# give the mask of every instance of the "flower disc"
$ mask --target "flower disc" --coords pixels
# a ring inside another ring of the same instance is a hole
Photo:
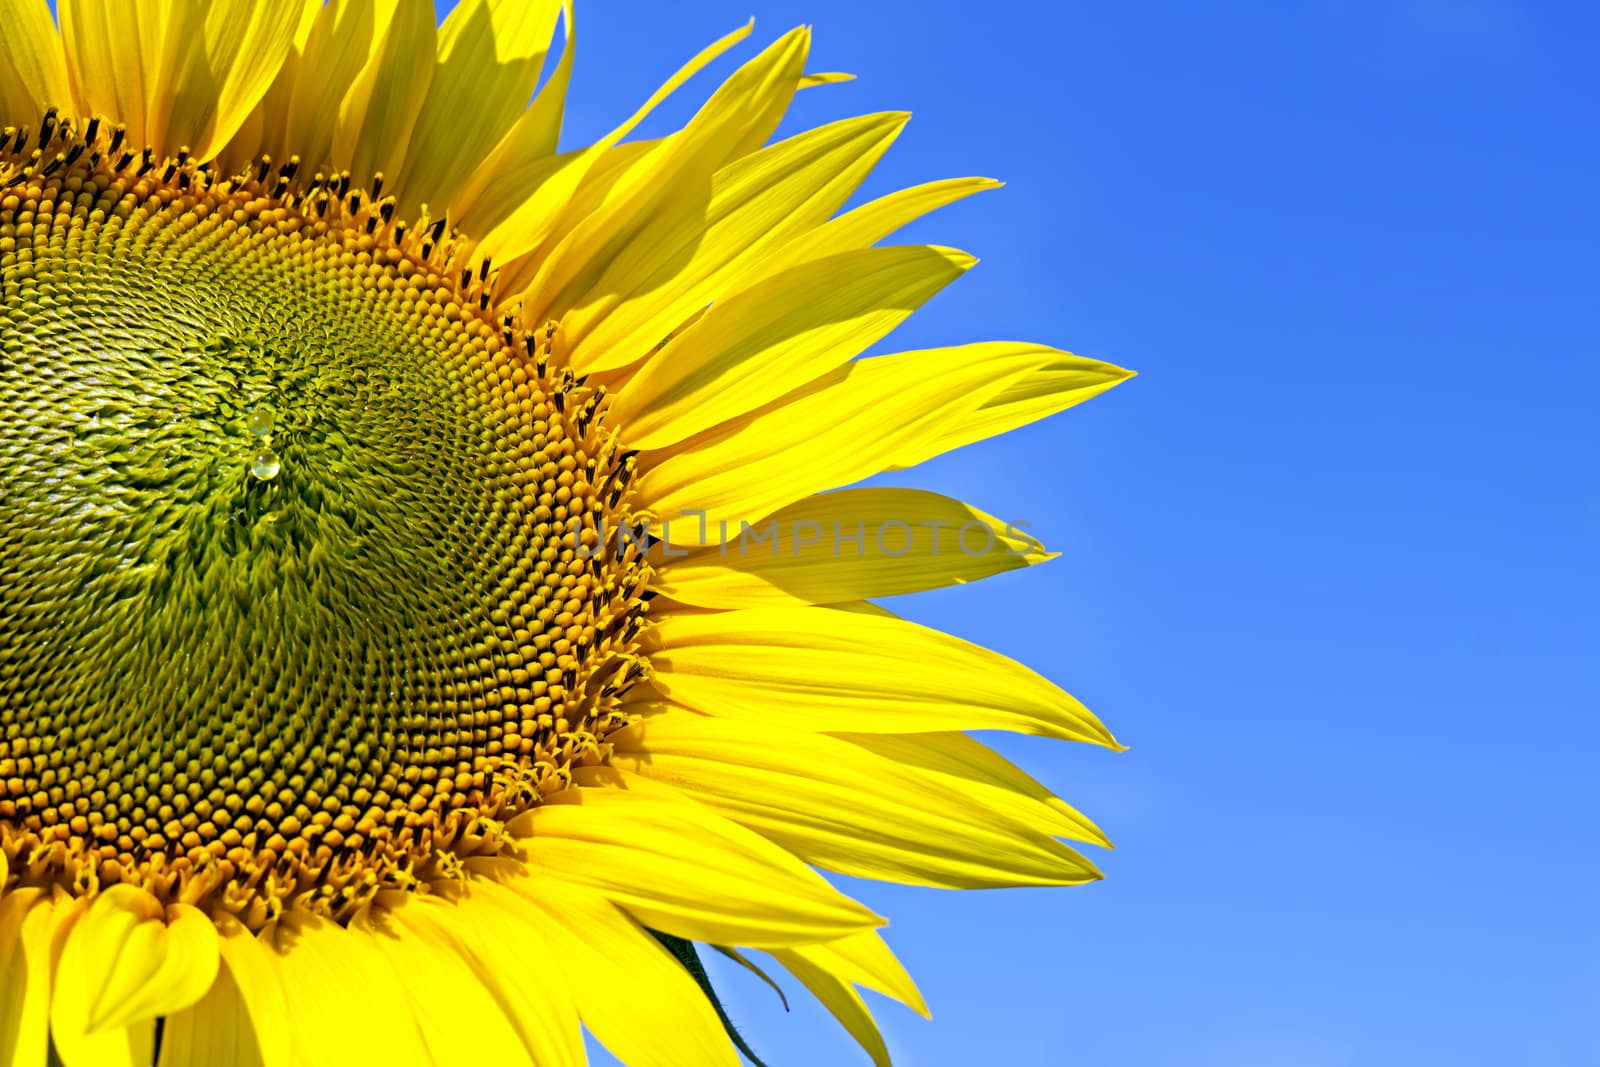
[[[134,880],[175,899],[208,900],[258,926],[287,900],[341,917],[383,887],[406,887],[451,869],[451,857],[493,849],[494,824],[565,781],[562,777],[608,727],[606,677],[642,612],[643,563],[579,551],[572,531],[598,527],[619,500],[625,475],[592,420],[593,392],[545,373],[539,343],[493,318],[479,273],[445,277],[433,236],[388,224],[393,206],[320,180],[298,185],[293,166],[223,182],[191,166],[117,165],[106,143],[63,130],[17,174],[0,197],[0,461],[6,472],[0,552],[0,821],[25,836],[35,863],[89,883]]]

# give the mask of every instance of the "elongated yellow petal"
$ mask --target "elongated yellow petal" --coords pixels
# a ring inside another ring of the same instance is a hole
[[[561,980],[575,1001],[584,1023],[600,1042],[631,1067],[679,1067],[691,1064],[712,1067],[736,1067],[739,1060],[708,1001],[690,976],[643,928],[599,894],[536,875],[511,883],[526,908],[537,912],[554,961],[559,961]]]
[[[387,36],[398,7],[393,0],[330,0],[316,16],[294,71],[278,153],[298,153],[310,168],[332,165],[334,131],[340,120],[339,101],[343,100]],[[265,146],[267,151],[274,151],[270,138]]]
[[[370,58],[340,102],[332,143],[332,164],[351,170],[363,183],[376,173],[400,174],[414,126],[426,98],[434,71],[436,26],[432,0],[379,0],[379,11],[392,11],[391,17],[380,22],[384,29]]]
[[[628,245],[668,197],[708,202],[712,174],[738,155],[749,137],[763,143],[776,127],[801,77],[810,35],[804,28],[791,32],[733,74],[683,130],[666,139],[644,161],[621,178],[603,207],[572,227],[548,255],[543,257],[523,295],[525,321],[536,325],[559,318],[591,289],[623,248]],[[514,289],[524,288],[516,280],[505,280]]]
[[[602,893],[649,926],[693,940],[764,947],[833,939],[882,924],[875,915],[835,890],[781,847],[695,803],[605,789],[572,789],[510,822],[508,831],[521,838],[526,860],[541,878],[574,883]]]
[[[49,1041],[52,905],[41,890],[16,888],[0,897],[0,1063],[20,1067],[44,1067]]]
[[[1108,731],[1084,706],[1044,678],[1001,655],[946,634],[899,619],[809,607],[772,607],[686,617],[663,617],[652,626],[653,686],[673,701],[703,714],[777,724],[822,732],[919,733],[969,729],[997,729],[1119,747]]]
[[[913,221],[935,210],[979,192],[1001,188],[1003,183],[987,178],[959,178],[939,181],[904,189],[872,201],[798,236],[765,260],[753,266],[747,282],[752,284],[802,263],[844,250],[869,247]]]
[[[830,942],[812,945],[795,946],[788,951],[820,968],[839,980],[868,988],[899,1001],[925,1017],[930,1016],[927,1006],[914,982],[878,932],[869,932]]]
[[[1053,558],[1033,538],[989,515],[953,499],[921,490],[867,488],[812,495],[771,515],[779,534],[769,543],[753,546],[749,540],[698,550],[683,558],[668,558],[658,564],[653,587],[678,602],[706,607],[737,608],[799,603],[830,604],[903,594],[968,582]]]
[[[269,89],[292,47],[303,14],[303,0],[211,0],[205,9],[203,24],[205,76],[202,80],[195,71],[195,86],[178,94],[171,130],[173,143],[189,145],[197,158],[209,158],[232,138]]]
[[[534,1061],[500,1004],[456,949],[438,935],[438,920],[428,914],[452,905],[396,892],[380,895],[381,907],[368,909],[348,927],[352,936],[369,938],[372,946],[388,961],[407,997],[409,1011],[437,1063],[476,1060],[484,1063],[531,1066]]]
[[[792,951],[774,950],[770,954],[803,984],[871,1057],[876,1067],[890,1067],[890,1056],[870,1011],[855,990],[809,960]]]
[[[927,734],[841,734],[837,736],[938,779],[941,787],[1018,824],[1042,833],[1111,848],[1110,842],[1095,824],[991,748],[961,733],[931,733]]]
[[[950,420],[937,436],[917,441],[897,458],[894,465],[898,468],[911,467],[934,456],[1008,431],[1044,418],[1088,400],[1135,376],[1135,372],[1104,362],[1061,353],[1059,357],[1026,377],[1013,382],[1004,390],[962,417]]]
[[[204,914],[184,904],[164,910],[156,899],[140,887],[119,885],[102,890],[70,928],[56,968],[51,1014],[51,1028],[55,1043],[67,1065],[129,1061],[146,1067],[153,1053],[153,1020],[195,1004],[211,986],[217,975],[219,956],[216,932]]]
[[[126,124],[131,144],[152,146],[169,154],[188,142],[183,136],[190,131],[180,126],[178,142],[167,139],[180,87],[195,97],[211,92],[204,54],[204,13],[198,0],[62,0],[59,7],[68,70],[75,88],[81,113],[104,115]]]
[[[842,365],[887,334],[927,300],[977,262],[965,253],[937,247],[910,246],[857,250],[802,265],[714,305],[706,315],[667,344],[627,384],[614,401],[611,416],[627,429],[629,445],[641,449],[662,448],[752,411]]]
[[[736,535],[744,522],[755,523],[780,508],[819,491],[852,483],[882,470],[926,440],[942,436],[944,423],[961,418],[1018,379],[1053,359],[1053,349],[996,342],[857,360],[767,407],[715,429],[683,445],[643,457],[639,493],[645,504],[666,520],[691,511],[705,511],[713,525],[727,520]]]
[[[312,32],[324,10],[323,0],[299,0],[294,31],[289,51],[271,83],[254,110],[219,157],[224,169],[235,172],[247,166],[262,153],[279,161],[303,150],[304,144],[287,149],[285,139],[295,87],[300,78]]]
[[[660,342],[669,330],[743,283],[744,272],[800,233],[827,219],[859,184],[902,129],[908,115],[891,112],[844,120],[808,131],[727,165],[713,177],[709,204],[675,201],[627,245],[596,284],[561,321],[570,357],[578,367],[601,367],[635,362]]]
[[[285,995],[268,950],[239,922],[227,918],[219,923],[219,948],[222,964],[211,988],[195,1005],[167,1016],[158,1067],[213,1067],[222,1063],[235,1067],[289,1067],[291,1021],[287,1013]]]
[[[798,84],[800,89],[814,88],[827,85],[843,83],[855,80],[856,75],[842,72],[818,72],[805,75]]]
[[[581,1038],[578,1010],[566,981],[565,968],[554,963],[558,958],[548,935],[546,914],[495,880],[496,868],[511,868],[509,861],[484,859],[468,864],[479,877],[471,879],[465,892],[447,909],[437,909],[426,917],[435,923],[440,943],[447,940],[457,946],[482,983],[496,995],[502,1009],[517,1028],[526,1049],[540,1067],[581,1067],[586,1062]],[[526,876],[520,871],[501,876],[510,879]]]
[[[345,1067],[357,1063],[412,1063],[423,1041],[396,973],[371,940],[323,918],[300,912],[286,912],[280,920],[262,930],[260,941],[275,952],[271,963],[277,968],[288,1003],[295,1067]]]
[[[442,209],[454,184],[488,154],[523,115],[538,83],[562,7],[560,0],[464,0],[453,9],[439,29],[437,67],[413,131],[406,164],[395,186],[403,216],[413,216],[424,201]]]
[[[467,232],[483,235],[478,251],[498,262],[512,267],[534,250],[542,251],[587,216],[587,211],[574,211],[575,195],[596,165],[654,109],[697,72],[750,34],[754,21],[721,38],[683,66],[627,120],[589,148],[552,160],[546,158],[553,152],[575,41],[570,4],[567,11],[568,39],[559,69],[530,109],[483,164],[466,177],[451,202]]]
[[[987,809],[954,803],[928,804],[937,783],[911,770],[832,737],[757,722],[720,720],[684,713],[655,716],[611,737],[617,748],[612,767],[623,771],[625,787],[637,775],[668,784],[710,808],[762,834],[812,864],[848,875],[951,888],[1076,884],[1099,877],[1091,864],[1053,839],[995,820]]]
[[[75,110],[62,42],[45,0],[0,0],[0,107],[10,123],[38,121],[49,107],[54,106],[70,112]]]

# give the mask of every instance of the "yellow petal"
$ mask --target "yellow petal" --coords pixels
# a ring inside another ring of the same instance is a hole
[[[683,130],[667,138],[618,181],[602,208],[575,224],[542,261],[523,295],[525,321],[536,325],[559,318],[583,296],[668,198],[708,198],[711,176],[727,162],[765,141],[781,119],[803,70],[810,35],[804,28],[791,32],[733,74]],[[523,289],[515,280],[505,279],[512,288]]]
[[[1101,723],[1084,706],[1040,675],[1001,655],[946,634],[899,619],[809,607],[772,607],[685,617],[668,616],[652,623],[652,686],[674,702],[704,714],[824,732],[919,733],[971,729],[996,729],[1120,747]]]
[[[130,1062],[146,1067],[153,1053],[153,1020],[195,1004],[209,989],[217,976],[219,955],[216,932],[209,919],[197,909],[179,903],[164,911],[159,902],[142,888],[120,884],[101,891],[69,930],[56,967],[50,1024],[55,1043],[68,1067],[93,1063]]]
[[[395,0],[330,0],[318,13],[295,66],[278,152],[300,154],[307,167],[314,169],[332,164],[333,135],[341,114],[337,103],[344,98],[385,38],[397,10]],[[274,151],[270,136],[263,148]]]
[[[229,142],[269,89],[289,54],[304,11],[304,0],[209,0],[203,19],[205,76],[179,94],[171,131],[173,143],[189,145],[197,158],[208,159]]]
[[[839,737],[935,778],[941,787],[956,793],[968,802],[989,808],[997,815],[1034,831],[1109,848],[1112,844],[1094,823],[1002,756],[975,739],[959,733],[930,733],[926,734],[838,734]]]
[[[380,33],[370,57],[338,105],[338,119],[333,131],[331,163],[350,170],[363,184],[374,174],[400,175],[413,129],[428,92],[435,65],[436,35],[434,8],[431,0],[378,0]]]
[[[930,1016],[927,1006],[914,982],[878,932],[869,932],[836,941],[812,945],[796,946],[788,951],[820,968],[839,980],[868,988],[899,1001],[925,1017]]]
[[[211,1067],[224,1063],[233,1067],[289,1067],[291,1023],[275,965],[266,948],[235,919],[222,920],[218,933],[222,964],[212,988],[195,1005],[166,1017],[159,1067]]]
[[[815,964],[792,951],[774,950],[770,954],[802,983],[835,1018],[869,1055],[877,1067],[890,1067],[890,1056],[870,1011],[854,989]]]
[[[811,864],[848,875],[949,888],[1079,884],[1100,877],[1091,864],[1054,839],[995,820],[986,808],[961,804],[958,797],[930,805],[938,782],[846,742],[822,735],[750,721],[719,720],[680,712],[654,716],[610,737],[617,748],[612,769],[624,772],[624,787],[640,776],[669,785],[724,816],[758,832]]]
[[[650,927],[693,940],[760,947],[833,939],[882,924],[880,919],[837,891],[784,849],[697,804],[606,789],[571,789],[512,821],[507,830],[520,838],[525,860],[544,879],[570,882],[600,892]]]
[[[55,106],[66,112],[76,111],[61,40],[45,0],[0,0],[0,111],[10,123],[38,121],[49,107]]]
[[[543,876],[541,872],[507,884],[521,899],[524,911],[534,911],[550,950],[547,961],[558,961],[562,983],[574,999],[585,1026],[616,1056],[631,1067],[735,1066],[740,1062],[713,1009],[693,979],[647,931],[600,895]]]
[[[247,166],[259,155],[266,154],[279,161],[301,151],[304,145],[287,148],[285,138],[293,95],[302,70],[311,34],[324,10],[323,0],[299,0],[294,31],[289,51],[272,82],[252,113],[220,156],[224,169],[234,173]]]
[[[432,900],[424,901],[396,892],[381,895],[382,907],[369,908],[349,925],[351,935],[366,939],[389,963],[407,996],[409,1013],[423,1034],[425,1046],[438,1063],[475,1061],[500,1065],[533,1065],[533,1059],[496,998],[455,947],[439,935],[439,917],[431,915],[452,905]]]
[[[676,601],[703,607],[737,608],[799,603],[832,604],[903,594],[969,582],[1053,558],[1033,538],[1001,521],[956,500],[920,490],[867,488],[812,495],[773,514],[779,536],[758,546],[731,536],[729,545],[702,549],[681,558],[666,558],[657,565],[652,587]]]
[[[705,315],[656,353],[616,396],[610,414],[625,431],[628,445],[642,450],[665,447],[758,408],[842,365],[888,334],[922,304],[973,265],[973,257],[951,249],[924,246],[861,249],[804,264],[715,304]]]
[[[570,359],[578,368],[598,369],[635,363],[692,314],[744,285],[743,275],[795,236],[826,220],[855,189],[903,128],[907,114],[890,112],[849,119],[812,129],[729,164],[712,177],[709,204],[687,199],[671,201],[619,255],[589,293],[577,300],[561,321]]]
[[[168,130],[181,87],[194,95],[209,91],[204,52],[204,13],[198,0],[61,0],[59,10],[68,71],[76,90],[80,113],[106,116],[127,126],[130,145],[153,145],[159,152],[172,153],[180,147],[186,129],[175,130],[180,140],[168,140]]]
[[[540,1067],[582,1067],[585,1061],[577,1009],[566,981],[565,968],[552,962],[558,959],[548,935],[544,913],[493,879],[495,870],[514,866],[504,860],[473,860],[468,867],[483,876],[471,878],[464,893],[446,909],[436,909],[426,917],[436,923],[440,943],[447,940],[456,945],[483,984],[495,994],[502,1009],[517,1028],[526,1049]]]
[[[423,1042],[397,974],[371,941],[324,918],[300,912],[286,912],[283,917],[263,930],[259,940],[275,953],[271,961],[278,971],[292,1024],[293,1063],[300,1067],[348,1067],[352,1064],[405,1064],[414,1062]]]
[[[567,11],[568,41],[558,70],[534,104],[489,157],[466,178],[451,200],[465,231],[483,235],[477,251],[511,268],[536,250],[575,227],[589,212],[575,210],[576,193],[603,158],[662,102],[702,68],[749,35],[754,20],[705,49],[676,72],[630,118],[592,146],[552,160],[547,158],[554,149],[575,43],[570,6]],[[509,289],[513,278],[504,280]]]
[[[538,84],[562,7],[560,0],[464,0],[453,9],[439,29],[437,66],[424,104],[416,120],[403,173],[396,175],[401,214],[410,218],[424,201],[442,209],[454,184],[488,154],[524,114]]]
[[[1135,376],[1134,372],[1103,362],[1062,353],[1059,357],[1025,377],[1014,381],[979,407],[944,424],[939,434],[917,441],[897,458],[894,465],[898,468],[913,466],[934,456],[1040,420],[1092,398]]]
[[[820,72],[804,75],[799,84],[800,89],[814,88],[826,85],[843,83],[855,80],[856,75],[839,72]]]
[[[686,444],[643,457],[638,490],[643,503],[666,521],[688,512],[705,511],[713,525],[726,520],[736,536],[742,522],[755,523],[780,508],[816,492],[849,484],[880,471],[929,439],[942,436],[945,423],[962,418],[1012,382],[1051,360],[1056,353],[1040,346],[994,343],[859,359],[769,406],[706,433]]]
[[[0,897],[0,1063],[20,1067],[44,1067],[49,1043],[52,907],[44,893],[36,889],[14,889]]]
[[[1002,187],[1002,183],[988,178],[960,178],[933,182],[898,191],[870,202],[797,237],[764,261],[754,265],[749,284],[782,272],[796,265],[845,250],[869,247],[926,214],[977,193]]]

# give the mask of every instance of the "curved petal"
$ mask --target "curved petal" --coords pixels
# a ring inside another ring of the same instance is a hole
[[[562,8],[561,0],[462,0],[439,27],[437,66],[413,130],[403,172],[392,176],[402,215],[412,217],[424,201],[442,210],[454,185],[493,149],[524,114],[538,84]]]
[[[408,1008],[407,997],[391,965],[368,939],[324,918],[299,912],[288,912],[264,929],[258,939],[275,954],[270,963],[277,968],[292,1020],[293,1063],[307,1067],[346,1067],[354,1063],[415,1063],[417,1050],[426,1046]]]
[[[198,0],[60,0],[59,11],[67,65],[82,114],[107,116],[126,125],[131,145],[148,145],[170,155],[180,144],[168,139],[168,130],[180,88],[199,96],[213,90],[205,71],[204,39],[204,13]]]
[[[209,159],[233,138],[267,92],[290,53],[304,13],[304,0],[210,0],[203,18],[203,37],[207,76],[195,93],[180,93],[171,133],[178,144],[188,144],[197,158]]]
[[[977,262],[972,256],[955,250],[928,245],[854,250],[804,264],[722,300],[653,355],[617,394],[608,416],[625,428],[628,446],[642,450],[662,448],[750,412],[844,364],[887,335],[921,305]]]
[[[739,1060],[709,1002],[689,974],[637,922],[599,894],[540,875],[512,879],[492,892],[507,892],[517,899],[502,901],[501,907],[527,915],[527,922],[536,922],[549,949],[549,959],[560,960],[561,977],[583,1020],[598,1040],[631,1067],[674,1067],[691,1064],[713,1067],[737,1067]]]
[[[1113,845],[1094,823],[995,751],[973,738],[961,733],[893,734],[839,734],[835,735],[937,779],[942,788],[954,791],[971,803],[988,808],[998,816],[1041,833],[1109,848]]]
[[[285,996],[269,951],[238,921],[229,919],[219,922],[219,950],[222,962],[215,983],[199,1002],[166,1018],[158,1067],[211,1067],[222,1063],[237,1067],[289,1067],[291,1025]]]
[[[530,961],[549,961],[557,958],[548,936],[546,914],[498,882],[497,877],[511,878],[520,875],[521,867],[508,861],[479,859],[467,865],[475,875],[449,907],[423,910],[414,921],[432,925],[435,941],[453,943],[483,985],[491,991],[521,1037],[524,1047],[540,1067],[581,1067],[585,1062],[578,1011],[563,968],[548,964],[530,966]]]
[[[1060,353],[1036,344],[992,343],[860,359],[760,410],[724,424],[689,441],[640,457],[642,474],[637,485],[640,501],[664,519],[702,510],[713,523],[727,521],[735,531],[741,522],[757,522],[783,506],[822,490],[850,484],[884,469],[901,457],[943,436],[945,424],[962,419],[1012,383],[1052,361]]]
[[[508,823],[507,831],[520,839],[526,862],[538,872],[539,879],[572,883],[602,894],[651,927],[693,940],[760,947],[829,940],[883,924],[881,919],[837,891],[784,849],[699,805],[682,800],[632,794],[612,789],[569,789]]]
[[[52,105],[70,113],[75,107],[62,43],[46,0],[0,0],[0,40],[5,44],[0,50],[0,110],[10,121],[37,122]]]
[[[652,686],[672,701],[705,714],[826,732],[918,733],[968,729],[998,729],[1120,748],[1105,727],[1083,705],[1038,674],[1001,655],[946,634],[899,619],[810,607],[775,607],[661,619],[652,626]]]
[[[525,114],[490,155],[452,195],[452,205],[464,230],[483,236],[477,251],[509,267],[532,261],[527,255],[534,250],[544,252],[588,214],[574,209],[581,201],[576,194],[602,159],[657,106],[706,65],[749,35],[753,21],[707,47],[670,77],[628,120],[590,147],[552,160],[576,40],[568,5],[568,41],[558,71]]]
[[[51,1034],[66,1065],[128,1062],[145,1067],[153,1056],[153,1021],[158,1017],[179,1011],[199,1001],[217,977],[219,954],[216,932],[205,914],[182,903],[166,909],[144,889],[130,885],[115,885],[102,890],[69,929],[55,969],[51,1013]]]
[[[852,193],[899,134],[909,116],[904,112],[865,115],[814,128],[735,161],[713,175],[709,203],[672,200],[620,254],[587,294],[577,300],[561,322],[571,361],[581,367],[637,362],[694,313],[749,284],[748,275],[793,238],[825,221]]]
[[[778,536],[758,545],[735,534],[725,543],[657,563],[652,587],[677,601],[696,606],[726,609],[801,603],[834,604],[898,595],[973,581],[1055,558],[1031,537],[970,506],[942,495],[911,489],[865,488],[812,495],[773,514]]]
[[[914,982],[878,932],[870,932],[835,941],[813,945],[796,946],[788,951],[822,969],[840,981],[862,986],[899,1001],[925,1017],[930,1015],[927,1006]]]
[[[601,207],[565,231],[557,246],[541,256],[531,279],[524,285],[514,275],[504,280],[510,291],[523,290],[524,321],[537,327],[549,319],[560,319],[594,284],[668,197],[708,198],[711,177],[723,165],[763,143],[776,128],[801,77],[810,35],[803,27],[788,34],[733,74],[683,130],[663,140],[651,153],[618,181]]]
[[[763,261],[753,266],[746,284],[752,284],[802,263],[844,250],[869,247],[926,214],[979,192],[1001,188],[1003,183],[991,179],[974,177],[942,180],[900,190],[867,203],[800,235]]]
[[[49,1046],[52,904],[39,889],[14,889],[0,897],[0,1063],[22,1067],[44,1067]]]
[[[1100,877],[1089,862],[1052,838],[994,819],[988,809],[954,802],[929,804],[937,782],[846,742],[823,735],[756,722],[721,720],[680,712],[654,716],[610,737],[616,749],[610,769],[577,772],[601,780],[620,771],[625,789],[639,776],[668,785],[723,815],[764,835],[813,865],[848,875],[949,888],[1079,884]]]
[[[414,125],[422,108],[434,73],[436,30],[431,0],[379,0],[381,33],[368,60],[338,104],[338,116],[332,135],[331,164],[351,171],[363,185],[375,174],[400,175]]]
[[[941,425],[937,434],[909,442],[893,463],[895,468],[911,467],[935,456],[1015,429],[1080,404],[1134,377],[1136,373],[1108,363],[1060,352],[1057,357],[1025,376],[1010,382],[1003,390],[987,399],[983,404]]]
[[[770,954],[804,985],[870,1056],[877,1067],[891,1067],[889,1053],[870,1011],[854,989],[811,961],[791,951],[775,950]]]
[[[399,893],[381,894],[379,907],[369,908],[348,927],[353,937],[364,938],[388,961],[407,997],[410,1012],[434,1061],[440,1064],[474,1061],[531,1067],[535,1061],[500,1003],[455,946],[437,936],[437,922],[425,913],[452,907],[448,904]]]

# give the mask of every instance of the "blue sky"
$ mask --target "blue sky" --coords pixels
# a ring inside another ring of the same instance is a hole
[[[1087,889],[972,893],[852,886],[894,919],[889,938],[924,986],[935,1022],[875,999],[892,1050],[910,1067],[996,1063],[1249,1067],[1568,1065],[1600,1061],[1600,929],[1596,920],[1596,546],[1600,528],[1595,395],[1600,392],[1595,118],[1597,14],[1578,5],[1500,4],[1480,0],[1134,5],[1026,2],[977,6],[938,0],[585,4],[570,131],[574,143],[608,129],[685,57],[753,12],[763,41],[802,21],[816,25],[814,69],[856,72],[859,82],[803,94],[792,127],[870,110],[909,108],[916,117],[865,193],[953,175],[990,174],[1010,184],[917,225],[906,238],[963,246],[985,261],[890,339],[894,349],[1004,337],[1046,341],[1140,369],[1142,377],[1087,406],[901,476],[1028,523],[1063,558],[1023,574],[899,602],[896,609],[1023,659],[1092,704],[1132,748],[1122,755],[1031,741],[1000,746],[1103,824],[1120,847],[1102,860],[1109,879]],[[846,1039],[799,999],[789,1015],[754,981],[729,972],[723,986],[734,1015],[775,1065],[855,1063]],[[673,120],[710,88],[696,81]]]
[[[985,261],[894,335],[886,350],[1005,338],[1045,341],[1139,369],[1141,378],[1084,407],[897,477],[1031,526],[1062,558],[1029,572],[898,602],[896,611],[1016,656],[1087,700],[1132,748],[1124,754],[997,737],[994,743],[1100,822],[1118,844],[1095,887],[957,894],[860,884],[849,887],[894,920],[888,938],[921,982],[936,1021],[872,999],[901,1065],[1085,1064],[1138,1067],[1563,1067],[1600,1061],[1599,797],[1597,793],[1600,492],[1597,146],[1599,12],[1583,4],[1473,0],[1315,0],[1224,4],[956,3],[952,0],[584,1],[568,141],[592,140],[629,113],[679,62],[754,13],[761,42],[802,21],[817,26],[813,69],[854,71],[859,82],[803,94],[789,129],[868,111],[910,109],[917,116],[862,196],[941,177],[983,173],[1010,183],[912,227],[903,239],[958,245]],[[721,969],[729,1009],[773,1067],[864,1062],[818,1010],[796,996],[789,1014],[753,979]],[[659,114],[654,133],[682,120],[734,61],[726,59]]]

